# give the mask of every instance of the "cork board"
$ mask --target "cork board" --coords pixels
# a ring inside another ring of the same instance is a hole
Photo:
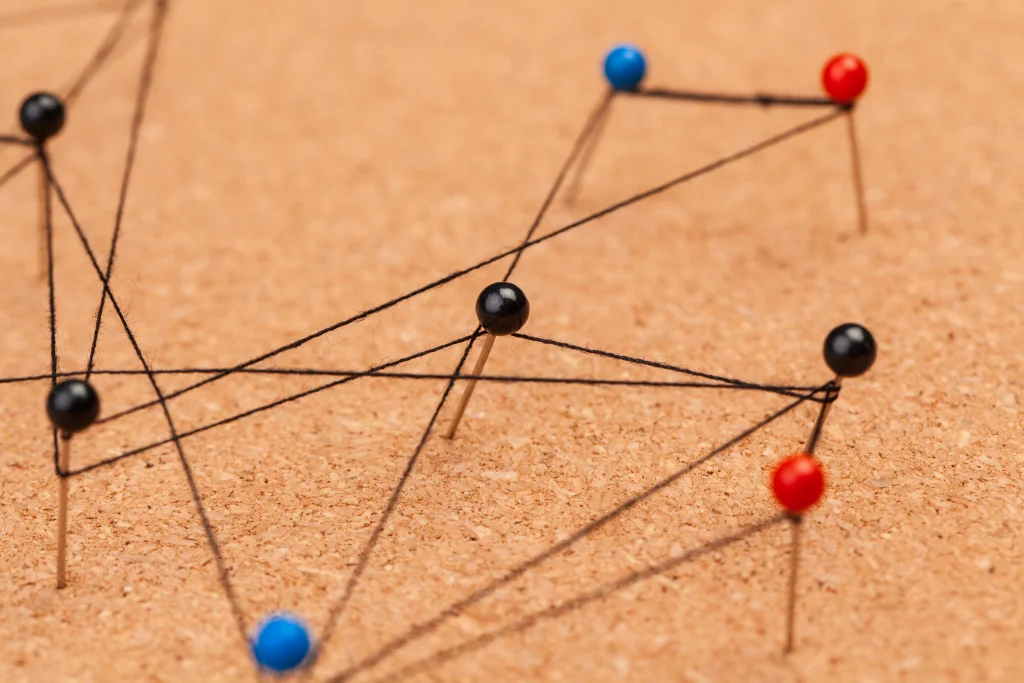
[[[817,94],[820,63],[838,49],[859,52],[872,67],[872,84],[857,113],[872,230],[857,235],[844,128],[834,123],[525,251],[514,278],[531,299],[530,334],[764,383],[816,385],[829,380],[819,349],[830,327],[854,319],[873,329],[881,354],[871,374],[845,384],[817,450],[831,481],[826,499],[805,523],[796,652],[781,655],[790,536],[779,526],[523,629],[503,632],[521,620],[775,514],[766,479],[777,458],[801,447],[817,412],[806,404],[383,659],[351,680],[830,681],[1022,680],[1024,674],[1021,387],[1024,279],[1019,118],[1024,80],[1017,53],[1024,20],[1019,1],[715,2],[339,3],[313,0],[284,4],[172,0],[132,178],[111,286],[148,361],[154,368],[231,367],[518,244],[603,87],[597,64],[607,45],[627,39],[645,47],[651,85],[717,91]],[[783,406],[778,395],[700,390],[480,383],[455,441],[431,436],[311,677],[328,680]],[[236,681],[255,676],[192,503],[177,453],[169,444],[71,479],[69,588],[53,586],[57,495],[42,381],[0,385],[0,679],[7,681]],[[446,382],[364,378],[183,441],[248,627],[270,610],[291,609],[321,631],[435,407]],[[555,199],[540,235],[807,120],[809,111],[618,100],[574,204]],[[140,2],[117,48],[73,105],[50,158],[86,235],[106,262],[152,2]],[[273,367],[361,369],[472,333],[474,296],[508,267],[509,258],[275,358]],[[3,0],[1,111],[15,112],[26,92],[65,87],[109,34],[116,6]],[[47,287],[38,277],[36,171],[30,168],[0,189],[5,249],[0,250],[0,377],[46,374],[48,368]],[[58,211],[54,227],[60,368],[79,371],[88,357],[101,287],[68,219]],[[235,375],[171,401],[175,423],[185,431],[317,386],[323,378]],[[502,338],[487,364],[494,375],[665,380],[666,373]],[[74,462],[81,467],[168,436],[160,411],[150,409],[76,436]],[[106,414],[154,399],[144,376],[96,376]],[[139,369],[138,361],[109,309],[98,345],[97,367]],[[462,351],[456,346],[404,366],[411,372],[450,374]],[[196,380],[171,375],[158,378],[167,393]],[[25,150],[0,145],[5,171]]]

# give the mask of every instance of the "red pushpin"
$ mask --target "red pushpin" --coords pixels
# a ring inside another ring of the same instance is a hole
[[[794,643],[794,632],[796,589],[799,559],[799,537],[803,513],[817,504],[822,497],[825,487],[825,478],[819,462],[811,455],[802,453],[788,457],[777,465],[772,477],[772,490],[776,499],[789,515],[792,525],[791,570],[788,599],[786,653],[792,652]]]
[[[859,150],[852,112],[853,105],[866,89],[869,79],[868,70],[864,62],[857,56],[850,53],[840,53],[828,60],[823,68],[821,78],[823,88],[830,98],[838,104],[847,106],[848,131],[851,147],[853,178],[858,206],[860,231],[866,234],[868,222],[863,196],[863,187],[859,156]]]
[[[777,501],[789,512],[797,515],[801,514],[818,503],[823,495],[825,484],[824,474],[817,460],[812,456],[804,453],[791,456],[779,463],[774,472],[772,479],[772,490]]]
[[[848,53],[840,53],[828,60],[822,71],[822,84],[825,91],[836,103],[847,104],[856,100],[862,95],[868,84],[868,71],[866,65],[858,56]]]

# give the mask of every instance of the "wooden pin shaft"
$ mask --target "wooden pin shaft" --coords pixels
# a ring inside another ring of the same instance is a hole
[[[495,341],[496,337],[488,333],[484,338],[480,354],[475,366],[471,374],[474,378],[469,381],[460,400],[458,407],[446,434],[446,438],[453,439],[463,415],[477,383],[476,379],[482,372]]]
[[[852,171],[858,214],[859,229],[862,235],[868,232],[868,219],[865,201],[858,140],[855,126],[853,108],[846,110],[847,127],[851,152]]]
[[[799,563],[800,531],[803,518],[795,514],[791,519],[791,526],[792,534],[791,538],[790,569],[790,576],[788,596],[787,619],[787,632],[784,653],[788,654],[792,652],[794,648],[795,617],[797,590],[797,582]]]
[[[66,585],[66,543],[67,521],[67,509],[69,478],[65,476],[60,476],[59,482],[58,525],[57,552],[57,589],[63,589]],[[71,436],[66,434],[61,434],[60,439],[59,470],[63,473],[68,472],[70,467],[70,450]]]

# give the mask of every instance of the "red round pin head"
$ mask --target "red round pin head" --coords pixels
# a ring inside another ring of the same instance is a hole
[[[772,477],[772,490],[777,501],[788,511],[794,513],[802,513],[817,504],[823,495],[825,484],[824,474],[817,459],[810,455],[802,453],[787,457],[777,465]]]
[[[859,98],[867,87],[868,79],[868,70],[863,61],[855,55],[848,53],[842,53],[834,56],[827,62],[822,71],[822,84],[825,91],[835,102],[845,104],[850,103]]]

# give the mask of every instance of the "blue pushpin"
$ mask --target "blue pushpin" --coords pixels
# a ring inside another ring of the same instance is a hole
[[[275,673],[288,673],[304,663],[309,655],[312,643],[308,629],[298,617],[289,613],[279,612],[269,616],[258,626],[251,644],[252,653],[260,668]]]
[[[628,91],[637,89],[646,74],[646,60],[639,48],[630,44],[621,44],[612,48],[607,54],[604,61],[604,73],[611,87],[616,90],[623,90]]]

